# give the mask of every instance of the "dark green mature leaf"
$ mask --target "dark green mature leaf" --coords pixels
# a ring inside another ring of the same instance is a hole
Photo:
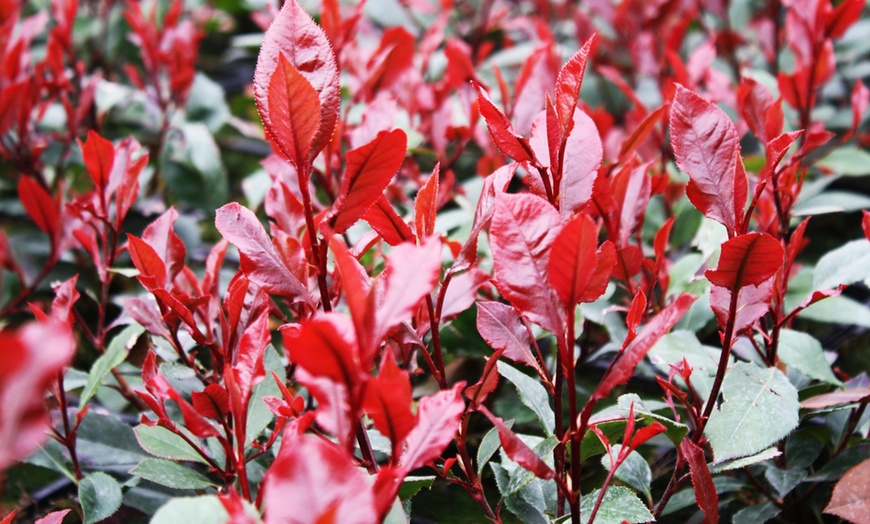
[[[129,473],[155,483],[175,489],[194,490],[201,490],[215,486],[215,483],[211,481],[193,469],[173,461],[148,457]]]
[[[120,508],[122,497],[120,485],[113,477],[101,472],[93,472],[86,477],[79,483],[78,495],[84,514],[84,524],[92,524],[101,521],[111,516]]]
[[[779,357],[785,364],[810,378],[819,380],[834,385],[843,384],[834,375],[824,356],[821,344],[815,338],[808,334],[787,329],[781,331],[778,352]]]
[[[758,524],[762,524],[776,517],[781,511],[771,502],[764,503],[742,509],[733,515],[733,522],[744,522]]]
[[[140,425],[133,429],[142,449],[155,456],[161,458],[173,460],[183,460],[196,461],[206,463],[203,459],[184,439],[167,429],[160,426],[154,426]]]
[[[750,363],[740,362],[728,370],[722,385],[721,397],[711,415],[705,431],[713,449],[716,463],[757,453],[783,438],[797,426],[799,406],[797,391],[781,371],[775,368],[762,368]]]
[[[654,520],[648,508],[634,492],[627,488],[619,486],[611,486],[605,494],[595,519],[595,524],[622,524],[626,522],[633,524],[645,523]],[[600,490],[596,490],[591,493],[583,496],[580,509],[582,523],[587,524]]]
[[[96,393],[111,370],[119,365],[125,360],[128,351],[144,331],[143,327],[137,324],[131,324],[113,338],[105,353],[98,358],[91,367],[87,383],[81,394],[79,403],[80,407],[85,406]]]
[[[152,518],[149,524],[190,524],[196,522],[226,522],[229,516],[226,510],[216,495],[207,495],[195,497],[178,497],[172,499],[158,510]]]
[[[855,240],[827,253],[820,259],[813,272],[813,290],[821,290],[835,288],[842,284],[851,284],[863,280],[870,279],[870,242],[865,239]]]
[[[644,494],[648,500],[651,500],[651,491],[652,473],[649,465],[645,459],[636,451],[632,451],[620,465],[614,474],[616,478],[622,481],[635,490]],[[612,468],[611,454],[605,453],[602,457],[601,461],[604,468],[608,471]],[[617,444],[612,447],[613,457],[617,456],[622,446]]]

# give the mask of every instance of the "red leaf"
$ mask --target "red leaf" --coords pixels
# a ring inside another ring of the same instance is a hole
[[[72,313],[72,309],[80,295],[76,288],[78,274],[52,288],[55,294],[55,296],[52,301],[50,313],[51,318],[58,322],[72,327],[74,322],[74,317]]]
[[[55,511],[41,518],[34,523],[36,524],[62,524],[65,517],[71,510],[67,509],[65,510]]]
[[[749,328],[768,311],[774,291],[774,278],[771,277],[757,285],[748,285],[739,289],[736,305],[736,315],[734,321],[734,333],[739,333]],[[715,314],[720,328],[724,331],[727,327],[730,311],[732,295],[731,289],[714,285],[710,289],[710,301],[711,307]]]
[[[683,294],[652,318],[642,329],[630,344],[620,354],[619,359],[598,385],[594,391],[591,398],[595,400],[603,399],[616,387],[627,382],[633,375],[637,365],[646,355],[655,343],[675,325],[697,298],[689,294]]]
[[[772,276],[781,268],[784,260],[784,251],[779,241],[768,234],[754,232],[735,237],[723,243],[718,267],[714,270],[707,270],[705,274],[712,284],[730,289],[736,290],[748,285],[758,285]]]
[[[408,225],[397,213],[384,195],[380,195],[376,201],[365,212],[363,217],[369,224],[384,240],[388,244],[392,246],[396,246],[404,242],[410,241],[415,239],[414,233]]]
[[[202,416],[218,420],[225,416],[229,411],[229,404],[228,395],[226,389],[219,384],[209,384],[202,392],[194,391],[191,395],[192,405]]]
[[[556,81],[555,92],[555,105],[561,125],[561,132],[563,136],[567,135],[569,128],[569,121],[573,118],[583,79],[588,59],[597,40],[597,34],[593,34],[583,45],[565,64],[560,70]]]
[[[575,109],[573,116],[573,125],[565,141],[564,153],[561,176],[560,191],[561,195],[560,208],[563,219],[578,211],[581,207],[591,199],[594,184],[598,169],[602,162],[603,154],[601,139],[597,128],[594,122],[586,113],[579,109]]]
[[[66,325],[51,322],[44,324],[30,323],[15,331],[8,330],[0,331],[0,345],[3,349],[3,364],[0,368],[0,463],[0,471],[37,450],[47,437],[49,429],[49,419],[43,399],[46,389],[57,381],[58,375],[72,359],[76,346],[72,333]]]
[[[690,177],[687,194],[693,205],[709,218],[719,221],[733,234],[738,230],[747,199],[748,183],[745,177],[738,175],[737,164],[739,157],[739,136],[733,123],[721,109],[678,84],[670,116],[671,139],[678,167]]]
[[[498,360],[504,352],[504,349],[500,349],[488,358],[481,376],[480,380],[465,390],[465,395],[471,402],[471,407],[476,408],[484,403],[488,395],[496,389],[499,379],[497,369],[497,364]]]
[[[549,466],[515,434],[508,428],[500,418],[493,416],[486,407],[481,407],[480,411],[484,413],[494,425],[497,428],[501,445],[508,457],[525,469],[535,474],[535,476],[546,480],[555,478],[555,471]]]
[[[870,512],[870,470],[870,458],[847,471],[836,484],[830,501],[823,511],[828,514],[833,514],[856,524],[865,523]]]
[[[529,194],[504,194],[496,200],[490,231],[493,263],[498,289],[520,312],[552,333],[559,333],[562,328],[560,309],[557,305],[558,296],[550,286],[547,266],[551,247],[561,227],[561,221],[555,209],[543,199]]]
[[[390,132],[381,131],[372,142],[347,153],[347,167],[340,192],[333,206],[335,213],[330,222],[336,233],[341,234],[363,216],[370,207],[381,197],[383,192],[403,163],[406,154],[407,138],[403,130],[397,129]]]
[[[406,448],[401,457],[399,465],[406,470],[410,471],[423,466],[440,456],[444,449],[454,438],[458,431],[460,418],[465,409],[465,404],[462,398],[461,393],[465,386],[464,381],[456,384],[450,390],[443,390],[431,396],[423,397],[418,404],[417,415],[417,423],[405,440]]]
[[[356,467],[353,457],[343,449],[328,441],[312,436],[304,435],[294,438],[286,432],[279,455],[266,474],[263,503],[266,524],[304,524],[338,522],[352,524],[365,524],[377,521],[372,489],[364,474]]]
[[[352,325],[347,317],[339,313],[332,312],[321,314],[298,325],[288,324],[281,328],[283,346],[290,361],[302,368],[315,377],[325,377],[337,383],[346,385],[349,389],[365,380],[366,374],[361,366]]]
[[[688,463],[692,482],[694,487],[696,502],[705,515],[704,524],[717,524],[719,520],[718,505],[718,495],[702,449],[689,439],[683,439],[680,444],[680,450]]]
[[[275,74],[282,55],[309,82],[319,97],[320,113],[319,125],[311,143],[306,159],[310,161],[330,140],[338,119],[340,100],[339,74],[334,53],[327,37],[295,0],[286,1],[277,17],[267,31],[260,51],[254,76],[254,86],[255,98],[266,128],[275,140],[279,139],[280,129],[288,127],[285,119],[290,115],[272,115],[269,87]]]
[[[367,339],[374,323],[374,314],[369,299],[372,282],[363,266],[350,253],[342,238],[327,231],[327,237],[331,248],[334,254],[336,267],[340,273],[342,289],[353,321],[358,340],[362,341]]]
[[[501,152],[519,162],[534,162],[532,150],[527,140],[516,132],[505,115],[493,102],[481,86],[475,85],[478,91],[478,98],[481,114],[487,122],[487,126],[495,144]]]
[[[550,252],[548,271],[550,285],[554,288],[562,302],[566,308],[573,308],[584,294],[589,286],[597,263],[597,252],[598,233],[595,223],[588,215],[580,214],[568,221],[554,240]]]
[[[281,154],[302,172],[316,153],[312,148],[312,143],[320,127],[321,109],[318,94],[310,83],[283,54],[280,54],[274,72],[269,80],[268,87],[267,113],[269,120],[263,115],[264,122],[267,126],[267,136],[277,152]]]
[[[423,186],[418,192],[414,202],[416,234],[418,238],[425,238],[432,235],[434,232],[438,207],[438,194],[440,170],[440,164],[436,164],[431,175]]]
[[[643,121],[639,124],[628,138],[624,140],[619,155],[619,163],[621,164],[628,160],[630,154],[634,152],[639,146],[643,144],[646,139],[661,119],[665,113],[666,106],[662,106],[657,109],[646,116]]]
[[[860,18],[865,6],[865,0],[845,0],[832,11],[827,16],[824,21],[827,36],[832,39],[838,39]]]
[[[646,311],[647,303],[646,296],[642,290],[640,290],[633,299],[626,318],[626,323],[629,333],[635,334],[636,329],[640,324]]]
[[[363,399],[362,408],[371,418],[375,426],[381,434],[389,438],[392,444],[394,457],[400,453],[402,443],[415,425],[415,417],[411,410],[412,400],[411,385],[408,372],[398,368],[392,351],[386,350],[384,354],[378,375],[368,381]]]
[[[515,308],[495,301],[479,301],[477,305],[477,329],[482,338],[496,351],[504,350],[504,356],[516,362],[525,364],[540,371],[540,367],[530,348],[531,342],[529,332],[523,324]]]
[[[307,289],[284,264],[277,254],[265,230],[253,212],[237,203],[230,203],[216,210],[215,226],[227,240],[239,249],[241,269],[248,279],[262,287],[266,292],[292,299],[300,299],[309,304],[313,303]]]
[[[133,263],[140,274],[140,282],[144,277],[153,280],[153,286],[147,285],[143,282],[149,290],[154,290],[151,288],[157,288],[164,289],[167,283],[167,274],[166,267],[162,259],[157,253],[154,248],[143,240],[128,233],[128,249]]]
[[[52,247],[59,240],[61,215],[57,203],[46,190],[30,177],[23,175],[19,177],[18,192],[19,200],[27,213],[38,227],[52,239]]]
[[[114,162],[115,150],[113,143],[109,140],[102,137],[94,131],[89,130],[86,142],[80,145],[85,166],[101,198],[107,198],[106,189],[111,175]]]
[[[445,293],[441,311],[441,321],[445,321],[461,313],[470,307],[474,303],[477,296],[477,290],[489,281],[489,275],[476,268],[471,268],[465,272],[453,277]]]
[[[619,170],[612,178],[611,187],[613,195],[619,211],[619,236],[617,244],[621,247],[625,247],[631,237],[642,227],[651,194],[651,178],[647,175],[651,162],[632,169]]]
[[[862,227],[866,238],[870,241],[870,211],[866,210],[862,210]]]
[[[762,144],[766,143],[779,133],[783,124],[781,106],[778,113],[772,116],[771,109],[776,105],[776,101],[768,88],[762,84],[749,77],[743,77],[737,89],[738,107],[746,123]]]
[[[178,215],[173,206],[145,228],[142,235],[142,240],[148,243],[154,250],[157,256],[164,262],[166,269],[166,284],[171,284],[177,275],[184,267],[185,263],[186,249],[183,242],[174,231],[173,227]]]

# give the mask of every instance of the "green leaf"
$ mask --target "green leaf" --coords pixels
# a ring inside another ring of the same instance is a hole
[[[702,398],[706,399],[711,389],[721,351],[717,348],[700,344],[694,332],[680,330],[672,332],[663,336],[650,350],[648,354],[649,361],[663,374],[667,376],[672,365],[678,365],[684,358],[693,369],[691,377],[692,385]],[[679,383],[684,385],[681,379],[677,379]],[[729,357],[729,362],[733,362],[733,358]],[[708,303],[706,307],[711,311]]]
[[[741,468],[769,460],[782,454],[776,447],[771,447],[761,452],[747,457],[738,458],[708,465],[711,475],[722,472]]]
[[[595,524],[621,524],[626,521],[632,524],[646,523],[655,519],[647,507],[635,493],[629,489],[621,486],[610,486],[606,492],[595,518]],[[591,493],[583,496],[580,508],[581,522],[585,524],[589,522],[589,518],[599,494],[600,490],[596,490]]]
[[[246,447],[258,437],[274,419],[274,415],[263,401],[264,396],[282,396],[278,386],[271,375],[272,370],[280,376],[284,376],[284,369],[279,356],[274,347],[270,344],[265,350],[264,357],[264,366],[266,370],[266,379],[255,386],[249,403],[248,416],[246,426]]]
[[[808,472],[804,469],[798,468],[781,469],[774,464],[766,464],[765,478],[774,489],[779,498],[784,497],[802,482],[808,476]]]
[[[99,414],[91,411],[83,419],[77,434],[77,452],[79,460],[93,467],[98,467],[102,469],[112,469],[120,473],[125,473],[137,464],[146,456],[142,451],[137,441],[133,431],[128,424],[112,416]]]
[[[478,466],[477,469],[479,474],[481,474],[485,466],[500,447],[500,441],[497,428],[494,427],[489,430],[482,440],[478,448],[477,457]],[[509,420],[504,423],[510,429],[514,424],[515,420]]]
[[[813,272],[813,290],[820,290],[836,288],[841,284],[850,284],[870,278],[870,240],[860,239],[849,242],[841,247],[827,253],[820,259]]]
[[[229,519],[229,515],[216,495],[206,495],[195,497],[182,497],[174,498],[160,508],[151,519],[150,524],[189,524],[198,522],[209,523],[225,522]]]
[[[500,360],[497,365],[499,373],[516,386],[519,397],[522,403],[531,409],[536,415],[547,436],[553,435],[555,424],[555,416],[550,405],[549,395],[543,385],[533,378],[521,372]]]
[[[144,327],[137,324],[129,325],[113,338],[105,353],[98,358],[91,367],[87,382],[80,398],[80,408],[84,407],[96,393],[102,385],[105,378],[111,371],[125,360],[129,351],[144,331]]]
[[[800,318],[808,320],[838,324],[850,324],[865,327],[870,327],[870,309],[864,304],[846,296],[841,295],[830,297],[811,305],[800,313]]]
[[[90,474],[79,483],[78,494],[83,511],[85,524],[91,524],[102,521],[115,513],[120,507],[122,499],[121,487],[113,477],[101,472],[95,472]]]
[[[834,149],[830,154],[817,162],[817,166],[828,169],[844,176],[862,176],[870,174],[870,154],[865,149],[854,146],[846,146]]]
[[[550,520],[544,513],[546,504],[540,480],[536,479],[518,492],[504,497],[505,506],[525,524],[549,524]],[[510,482],[510,473],[499,464],[494,462],[489,464],[494,473],[497,486],[500,492],[504,494]]]
[[[649,501],[652,497],[650,487],[652,480],[652,473],[649,465],[645,459],[636,451],[632,451],[620,465],[614,474],[615,477],[637,491],[643,493]],[[602,457],[602,464],[607,471],[611,471],[612,463],[610,454],[606,453]],[[612,447],[612,452],[614,457],[618,456],[622,446],[618,444]]]
[[[794,214],[798,216],[806,216],[840,212],[851,212],[860,210],[870,208],[870,198],[860,194],[843,191],[827,191],[809,198],[799,200],[794,209]]]
[[[865,443],[852,446],[847,448],[828,463],[813,475],[807,478],[808,481],[815,482],[833,482],[838,480],[850,469],[867,459],[870,454],[870,443]]]
[[[202,121],[212,133],[217,133],[231,115],[226,102],[226,96],[222,87],[204,74],[197,72],[193,81],[187,103],[187,116],[190,121]]]
[[[504,456],[502,460],[502,465],[505,465],[510,473],[510,482],[506,491],[501,492],[503,496],[514,494],[530,483],[535,477],[534,473],[525,469],[514,463]],[[554,435],[543,439],[526,435],[520,435],[516,435],[522,439],[541,459],[551,467],[553,467],[553,452],[558,442]],[[506,466],[509,462],[511,467]]]
[[[173,460],[184,460],[195,461],[206,463],[200,454],[195,451],[184,439],[167,429],[160,426],[148,426],[143,424],[136,427],[134,431],[142,449],[155,456],[161,458]]]
[[[398,495],[401,500],[409,500],[419,492],[423,488],[430,489],[437,476],[406,476],[403,482]]]
[[[781,331],[778,349],[778,355],[785,364],[810,378],[816,379],[834,385],[842,385],[842,382],[837,379],[832,372],[829,364],[825,359],[820,342],[810,335],[787,329]]]
[[[605,453],[606,449],[596,434],[589,430],[584,436],[581,442],[581,459],[585,460],[593,456],[600,454]],[[610,442],[616,441],[624,435],[626,420],[613,420],[594,424],[607,437]]]
[[[129,472],[134,475],[164,486],[176,489],[193,490],[201,490],[216,486],[214,483],[198,472],[180,463],[168,460],[153,458],[147,458]]]
[[[755,454],[783,438],[797,426],[799,407],[797,391],[784,374],[775,368],[762,368],[750,363],[740,362],[729,369],[723,382],[720,397],[705,429],[705,433],[710,441],[717,464],[729,459]]]
[[[649,423],[654,422],[658,422],[665,426],[666,430],[666,434],[672,442],[677,446],[687,433],[689,429],[687,425],[677,422],[667,417],[654,413],[646,406],[644,401],[636,394],[625,394],[618,398],[617,405],[622,412],[628,413],[632,402],[634,403],[634,410],[635,416],[644,420]]]
[[[742,522],[758,524],[762,524],[776,517],[781,512],[771,501],[756,505],[744,508],[734,514],[733,521],[734,523]]]

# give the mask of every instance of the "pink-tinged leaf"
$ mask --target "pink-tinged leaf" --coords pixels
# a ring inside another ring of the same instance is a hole
[[[477,296],[477,290],[489,281],[489,275],[476,268],[470,268],[469,270],[452,278],[444,296],[441,312],[441,321],[445,321],[461,313],[470,307],[474,302]]]
[[[482,338],[496,351],[504,350],[504,356],[515,362],[522,363],[540,371],[540,366],[531,351],[531,340],[529,331],[523,324],[515,308],[495,301],[482,301],[477,304],[478,311],[476,324],[478,331]]]
[[[828,38],[835,39],[842,37],[845,33],[862,15],[865,5],[865,0],[844,0],[832,11],[827,16],[824,21],[826,31]]]
[[[27,213],[37,226],[51,238],[53,245],[59,238],[61,217],[58,204],[46,190],[30,177],[23,175],[19,177],[18,192],[19,200]]]
[[[647,305],[646,296],[642,290],[637,293],[633,299],[626,317],[626,325],[630,334],[634,335],[644,316]]]
[[[861,402],[865,402],[870,400],[870,387],[859,387],[841,391],[836,391],[829,393],[822,394],[811,397],[801,402],[800,407],[806,409],[824,409],[833,406]]]
[[[107,193],[115,193],[116,209],[115,222],[119,229],[129,210],[136,201],[139,195],[139,175],[148,164],[149,157],[148,153],[143,151],[141,144],[131,137],[120,142],[117,146],[111,174],[108,182]],[[137,159],[133,159],[134,155],[138,155],[142,153]]]
[[[552,333],[559,333],[562,328],[561,311],[558,305],[558,296],[551,287],[548,272],[548,261],[551,247],[561,228],[561,220],[557,211],[543,199],[529,194],[503,194],[496,201],[490,227],[490,240],[493,257],[493,265],[499,291],[523,314]]]
[[[683,439],[680,444],[680,450],[689,466],[690,474],[695,493],[695,497],[699,507],[704,513],[704,524],[717,524],[719,520],[718,505],[718,495],[702,449],[689,439]]]
[[[65,510],[55,511],[37,520],[34,524],[62,524],[65,517],[71,510],[67,509]]]
[[[738,176],[737,165],[739,157],[739,136],[733,123],[721,109],[678,84],[670,115],[671,139],[678,167],[690,177],[687,194],[691,202],[706,216],[723,224],[732,234],[738,230],[747,199],[748,183],[745,176]]]
[[[594,184],[603,156],[602,142],[597,128],[593,120],[584,112],[577,107],[573,115],[573,124],[569,134],[565,140],[560,189],[561,196],[560,207],[563,220],[576,212],[591,199]]]
[[[392,351],[387,350],[384,354],[378,375],[368,381],[362,403],[362,408],[371,418],[378,431],[389,439],[392,444],[393,455],[397,456],[400,452],[400,447],[405,438],[415,426],[415,417],[411,410],[412,400],[411,384],[408,372],[398,368]]]
[[[366,374],[361,366],[352,324],[346,316],[333,312],[321,314],[313,318],[304,321],[300,324],[289,324],[282,327],[281,331],[284,348],[289,360],[315,377],[326,377],[333,381],[351,388],[365,380]]]
[[[73,307],[80,295],[76,288],[78,274],[52,288],[55,294],[55,296],[52,301],[50,313],[52,320],[72,327],[74,322],[74,317],[72,311]]]
[[[504,424],[503,420],[495,416],[484,407],[480,409],[493,424],[498,431],[500,443],[503,449],[509,458],[525,469],[533,473],[536,477],[548,480],[555,478],[555,471],[549,466],[513,432]]]
[[[548,271],[550,285],[554,288],[565,307],[573,308],[585,292],[591,280],[597,261],[597,255],[598,231],[594,222],[588,215],[580,214],[568,221],[554,240],[550,252]]]
[[[113,143],[111,141],[104,138],[94,131],[90,129],[86,141],[80,145],[85,166],[102,199],[107,197],[106,190],[111,175],[114,162],[115,150]]]
[[[786,133],[777,136],[768,142],[765,146],[766,155],[765,166],[759,176],[759,181],[766,180],[772,175],[779,163],[792,145],[803,133],[803,130]]]
[[[635,150],[642,145],[647,138],[664,115],[666,110],[666,106],[662,106],[657,109],[646,116],[643,121],[639,124],[628,138],[624,140],[619,155],[619,163],[624,163]]]
[[[296,0],[288,0],[283,6],[277,17],[267,31],[259,54],[253,82],[255,97],[260,114],[269,133],[277,140],[281,127],[287,127],[288,114],[276,115],[271,114],[272,102],[269,88],[282,56],[304,77],[318,95],[320,115],[318,127],[305,158],[311,160],[330,141],[338,119],[340,100],[339,73],[334,53],[327,37],[302,8]]]
[[[362,218],[367,221],[372,228],[383,238],[386,243],[392,246],[396,246],[402,243],[415,239],[414,233],[405,221],[401,218],[383,194],[365,212]]]
[[[37,450],[47,437],[50,428],[48,415],[43,398],[48,387],[55,382],[72,358],[76,347],[71,330],[64,324],[50,322],[44,324],[30,323],[15,331],[9,330],[0,331],[0,345],[3,349],[3,364],[0,368],[0,464],[0,471]]]
[[[444,449],[455,437],[459,429],[459,421],[465,409],[465,404],[462,398],[462,391],[465,387],[465,382],[459,382],[452,389],[440,391],[432,396],[423,397],[418,404],[416,425],[405,440],[405,449],[399,462],[399,466],[409,471],[424,466],[441,455]]]
[[[438,200],[440,169],[440,164],[436,164],[431,175],[421,189],[419,190],[414,202],[415,214],[415,223],[416,233],[418,238],[425,238],[434,234],[438,205]]]
[[[182,240],[174,231],[173,227],[178,215],[173,206],[145,228],[142,235],[142,240],[148,243],[154,250],[157,256],[164,262],[166,269],[166,282],[171,284],[184,267],[185,263],[186,249]]]
[[[465,395],[471,402],[471,407],[476,408],[484,403],[488,395],[496,389],[498,382],[497,362],[505,350],[501,349],[496,351],[488,359],[484,367],[480,380],[465,390]]]
[[[515,174],[519,164],[512,163],[508,165],[500,167],[485,179],[475,211],[471,233],[468,239],[457,256],[451,269],[453,273],[469,269],[477,259],[477,244],[480,232],[489,225],[494,210],[494,206],[497,196],[504,192]]]
[[[591,399],[600,400],[606,397],[616,387],[625,383],[633,376],[636,366],[646,355],[655,343],[671,329],[683,316],[697,298],[689,294],[683,294],[653,317],[641,330],[630,344],[621,353],[616,363],[597,386],[593,393]]]
[[[160,314],[151,303],[137,297],[128,297],[124,303],[124,309],[134,320],[144,327],[151,333],[168,339],[171,337],[171,333],[166,325],[163,321]]]
[[[248,279],[262,287],[266,292],[311,304],[312,302],[307,289],[282,262],[262,225],[253,212],[237,203],[230,203],[216,210],[215,226],[224,238],[237,247],[239,252],[241,269]]]
[[[372,282],[363,266],[353,257],[345,244],[342,237],[327,231],[326,237],[335,257],[335,262],[341,278],[341,285],[354,325],[358,340],[365,340],[372,328],[374,312],[370,304],[369,299]]]
[[[772,276],[782,267],[785,253],[779,241],[768,234],[753,232],[733,238],[722,244],[721,253],[718,267],[714,270],[707,270],[705,274],[712,284],[734,290],[750,285],[758,285]]]
[[[495,144],[502,153],[518,162],[535,162],[531,148],[527,140],[516,132],[505,115],[493,102],[482,86],[476,85],[481,115],[486,121],[491,135]]]
[[[852,130],[853,134],[857,130],[861,123],[870,103],[870,91],[859,78],[855,83],[850,98],[853,117],[852,122]]]
[[[286,435],[279,455],[266,474],[263,500],[266,524],[292,524],[331,523],[366,524],[377,521],[372,489],[364,474],[358,469],[352,456],[335,444],[314,436],[302,435],[295,438]]]
[[[318,425],[325,430],[336,437],[339,442],[348,449],[352,449],[355,420],[359,420],[356,413],[352,418],[350,411],[350,402],[348,389],[341,383],[336,382],[329,378],[313,376],[303,368],[297,368],[295,373],[294,378],[308,390],[317,403],[317,408],[315,412],[315,418]]]
[[[585,303],[592,302],[598,299],[605,292],[611,276],[615,271],[618,258],[616,250],[611,241],[605,241],[600,247],[597,253],[597,260],[588,285],[585,290],[579,297],[579,303]]]
[[[774,276],[756,285],[748,285],[740,288],[736,304],[736,315],[734,319],[734,333],[740,333],[749,328],[769,310],[774,290]],[[731,289],[714,285],[710,289],[710,304],[720,327],[723,331],[726,329],[730,313],[732,294]]]
[[[281,53],[268,85],[267,112],[269,116],[267,131],[267,135],[275,150],[280,153],[300,170],[306,169],[312,155],[312,143],[320,127],[321,109],[318,94],[310,82]]]
[[[831,499],[825,508],[824,513],[835,515],[855,524],[866,523],[868,515],[870,515],[870,459],[867,459],[846,472],[835,485]]]
[[[555,106],[561,125],[561,132],[563,136],[567,134],[569,129],[569,122],[573,117],[577,103],[588,59],[597,40],[597,34],[593,34],[583,45],[565,64],[560,70],[556,81],[555,92]]]
[[[389,132],[380,132],[372,142],[347,153],[347,167],[340,192],[333,206],[335,214],[330,221],[336,233],[341,234],[363,216],[370,207],[381,197],[384,190],[398,171],[405,159],[407,144],[406,134],[400,128]]]
[[[776,115],[771,114],[771,109],[776,105],[776,101],[767,87],[751,78],[744,77],[737,89],[737,97],[739,110],[745,121],[761,143],[766,143],[779,133],[783,123],[781,107]]]
[[[238,350],[233,356],[232,366],[235,370],[239,386],[246,397],[250,397],[252,388],[265,378],[265,371],[263,362],[265,351],[271,340],[271,335],[268,324],[269,320],[267,311],[262,309],[259,315],[248,324],[239,343]]]
[[[393,249],[387,261],[385,270],[378,278],[372,296],[380,298],[375,315],[375,326],[372,334],[373,338],[365,345],[361,343],[361,347],[366,354],[364,361],[368,361],[371,356],[368,352],[374,349],[392,328],[407,320],[415,312],[418,305],[433,289],[439,278],[441,267],[441,240],[435,237],[431,237],[419,246],[411,244],[402,244]]]
[[[143,277],[152,279],[154,286],[145,286],[152,290],[151,287],[163,289],[167,283],[167,276],[166,267],[162,259],[153,248],[143,240],[128,233],[128,249],[133,263],[140,274],[140,281]]]

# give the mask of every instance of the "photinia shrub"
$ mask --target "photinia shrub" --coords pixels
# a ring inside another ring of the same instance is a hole
[[[454,521],[611,523],[690,522],[865,522],[869,512],[870,380],[863,345],[870,322],[870,217],[866,69],[864,1],[702,2],[402,2],[243,2],[0,0],[0,146],[4,227],[0,234],[0,489],[4,522],[201,522],[264,523]],[[252,20],[265,34],[244,34]]]

